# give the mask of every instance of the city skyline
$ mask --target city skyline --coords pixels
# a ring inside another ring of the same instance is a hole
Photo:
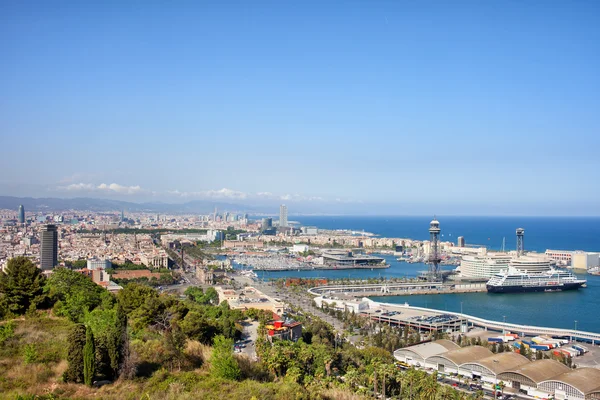
[[[59,7],[36,1],[26,3],[6,3],[0,6],[0,46],[5,61],[0,65],[0,85],[4,95],[0,103],[0,146],[15,150],[19,137],[28,142],[24,152],[10,151],[1,159],[0,195],[23,197],[100,198],[137,202],[183,203],[196,200],[268,207],[274,210],[283,202],[295,213],[427,215],[600,215],[599,160],[600,58],[600,28],[596,22],[600,6],[593,2],[552,4],[536,1],[525,4],[498,2],[433,2],[434,8],[416,4],[288,5],[190,4],[176,8],[161,3],[142,8],[120,4],[63,2]]]

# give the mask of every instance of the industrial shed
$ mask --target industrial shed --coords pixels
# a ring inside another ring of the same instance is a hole
[[[415,365],[424,366],[427,358],[454,350],[461,348],[457,344],[448,340],[442,339],[432,342],[424,343],[400,349],[394,351],[394,356],[398,361],[405,362],[411,365]]]
[[[600,369],[592,368],[577,368],[548,380],[539,383],[537,388],[554,396],[556,400],[565,399],[592,399],[600,394]]]
[[[515,369],[507,370],[498,374],[497,377],[498,381],[503,381],[506,385],[518,390],[522,390],[529,394],[531,391],[532,395],[538,387],[539,383],[546,381],[570,371],[570,368],[557,361],[549,359],[544,359],[525,364]]]
[[[506,371],[512,370],[531,363],[527,358],[519,354],[511,352],[506,352],[504,353],[499,353],[485,358],[462,364],[460,367],[459,373],[462,375],[470,376],[474,378],[479,378],[490,383],[497,381],[497,375]]]
[[[436,370],[441,373],[459,373],[460,366],[466,363],[470,363],[492,356],[492,352],[486,348],[481,346],[470,346],[450,351],[446,353],[437,355],[430,357],[425,360],[425,366]]]

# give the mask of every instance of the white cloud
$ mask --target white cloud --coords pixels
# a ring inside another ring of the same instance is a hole
[[[75,183],[71,184],[67,185],[69,186],[59,187],[64,190],[71,191],[90,191],[95,189],[93,188],[95,188],[93,184],[85,183]]]
[[[218,198],[223,198],[244,199],[248,197],[246,193],[225,188],[222,189],[218,190],[210,190],[205,192],[207,196],[207,197]]]
[[[286,194],[279,197],[280,200],[285,201],[310,202],[317,201],[324,201],[326,200],[321,197],[317,196],[306,196],[295,194]]]
[[[100,193],[118,195],[146,195],[154,197],[167,197],[187,200],[198,199],[214,200],[212,199],[244,201],[245,200],[256,203],[273,202],[329,202],[352,203],[355,201],[344,199],[329,199],[318,196],[308,196],[297,194],[285,194],[281,195],[270,192],[263,192],[249,193],[226,188],[195,191],[181,191],[177,189],[166,191],[153,191],[144,189],[138,185],[127,186],[116,183],[103,183],[99,184],[85,183],[72,183],[65,186],[58,186],[58,190],[63,191],[85,193]]]
[[[99,190],[108,192],[112,192],[122,194],[129,194],[127,195],[136,194],[142,192],[142,188],[138,185],[134,186],[124,186],[119,184],[113,183],[107,185],[103,183],[96,188]]]
[[[58,189],[60,190],[74,192],[100,192],[122,194],[130,195],[143,193],[145,192],[139,185],[131,186],[126,186],[115,183],[107,184],[103,183],[99,185],[95,185],[90,183],[75,183],[65,186],[59,186]]]
[[[199,198],[222,199],[244,199],[248,198],[248,194],[240,191],[236,191],[231,189],[225,188],[215,190],[211,190],[192,192],[181,192],[177,190],[168,191],[167,193],[178,197],[187,198]]]

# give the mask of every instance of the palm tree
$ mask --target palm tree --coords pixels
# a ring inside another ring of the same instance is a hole
[[[503,391],[506,385],[503,381],[501,381],[497,384],[500,386],[501,390],[502,398],[503,396]]]
[[[421,392],[422,398],[425,400],[435,400],[438,393],[439,387],[438,382],[437,384],[436,373],[426,378],[422,387]]]

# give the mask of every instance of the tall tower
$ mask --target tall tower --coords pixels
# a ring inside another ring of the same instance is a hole
[[[435,218],[430,222],[430,241],[431,249],[429,255],[429,279],[433,281],[437,280],[439,276],[439,264],[441,260],[439,253],[439,236],[440,232],[439,223]]]
[[[52,270],[58,263],[58,234],[56,225],[45,225],[41,230],[41,235],[40,239],[41,243],[40,248],[40,268],[43,270]]]
[[[280,209],[279,226],[282,227],[287,227],[288,225],[288,213],[287,206],[283,205],[280,205]]]
[[[524,229],[522,228],[518,228],[517,230],[516,228],[517,244],[517,256],[520,256],[524,254]]]
[[[25,222],[25,212],[24,207],[23,205],[19,205],[18,212],[18,221],[20,224],[24,224]]]

